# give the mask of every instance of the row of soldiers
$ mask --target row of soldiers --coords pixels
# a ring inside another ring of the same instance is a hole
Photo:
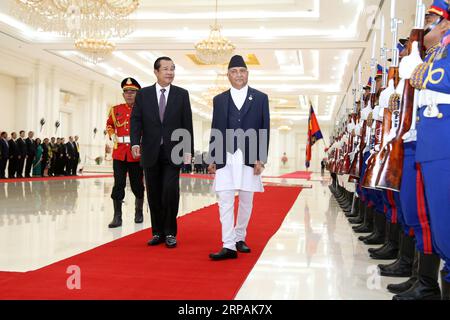
[[[405,282],[389,285],[387,289],[394,294],[393,300],[405,300],[450,299],[450,84],[450,6],[447,0],[435,0],[427,12],[422,2],[418,0],[416,23],[409,37],[398,44],[395,29],[392,62],[388,72],[376,64],[376,58],[372,57],[372,79],[364,89],[359,100],[355,97],[355,109],[336,130],[332,145],[329,149],[327,167],[333,179],[330,189],[352,224],[355,233],[368,233],[358,238],[366,245],[383,245],[378,248],[369,248],[368,253],[374,260],[395,260],[391,263],[378,265],[381,276],[409,278]],[[392,16],[393,26],[400,21]],[[353,183],[355,187],[354,193],[350,187]]]
[[[40,138],[34,139],[34,132],[29,130],[27,139],[25,136],[25,131],[21,130],[18,137],[16,132],[12,132],[10,138],[7,132],[2,132],[0,136],[0,179],[13,178],[29,178],[33,176],[72,176],[76,175],[80,156],[79,149],[78,136],[70,137],[66,144],[65,138],[45,138],[42,142]]]

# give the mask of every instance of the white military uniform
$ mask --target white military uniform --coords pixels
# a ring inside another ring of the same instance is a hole
[[[254,169],[245,165],[242,151],[239,149],[233,154],[227,153],[227,159],[225,168],[217,170],[213,187],[214,191],[218,194],[219,200],[220,218],[222,226],[222,235],[223,247],[232,250],[236,251],[236,242],[245,241],[246,235],[246,231],[251,215],[253,204],[253,198],[254,192],[264,192],[261,177],[254,175]],[[240,90],[231,87],[231,96],[237,108],[241,110],[247,97],[248,91],[248,85]],[[239,195],[239,206],[236,226],[234,226],[234,203],[236,191]]]

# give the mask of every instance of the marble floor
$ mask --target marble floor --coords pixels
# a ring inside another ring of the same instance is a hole
[[[284,299],[392,299],[385,288],[388,283],[398,283],[404,279],[389,279],[378,277],[376,267],[379,262],[368,259],[367,247],[360,243],[352,232],[347,220],[328,190],[328,180],[315,173],[310,181],[291,179],[264,178],[264,182],[301,185],[306,187],[299,196],[280,229],[268,243],[262,255],[237,295],[237,300]],[[113,178],[57,181],[9,183],[0,183],[0,271],[31,271],[149,227],[150,219],[146,218],[143,225],[134,225],[134,198],[128,185],[124,206],[123,227],[118,229],[107,229],[113,209],[110,195],[113,185]],[[217,198],[211,191],[212,180],[181,178],[180,216],[215,203]]]

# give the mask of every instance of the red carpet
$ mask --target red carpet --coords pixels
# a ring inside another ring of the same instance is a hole
[[[0,183],[5,183],[24,182],[45,181],[50,181],[67,180],[82,179],[103,178],[113,178],[113,174],[104,174],[102,175],[94,175],[72,176],[68,176],[46,177],[42,177],[24,178],[4,179],[0,179]]]
[[[278,178],[295,179],[301,179],[310,180],[312,175],[312,172],[302,171],[299,171],[295,172],[283,175]]]
[[[218,207],[214,205],[197,211],[179,219],[179,247],[171,250],[164,246],[148,247],[146,243],[150,236],[150,230],[145,230],[109,243],[94,249],[32,272],[22,273],[0,273],[0,299],[140,299],[173,300],[226,300],[233,299],[261,254],[268,241],[280,227],[286,215],[301,192],[301,188],[293,187],[266,187],[266,193],[255,195],[254,209],[248,230],[247,242],[252,249],[252,254],[240,254],[237,260],[217,262],[209,261],[208,253],[219,250],[221,246]],[[66,285],[69,275],[66,271],[71,264],[81,268],[81,290],[69,290]]]
[[[210,180],[214,180],[215,175],[203,174],[187,174],[183,173],[179,175],[183,178],[190,178],[199,179]]]

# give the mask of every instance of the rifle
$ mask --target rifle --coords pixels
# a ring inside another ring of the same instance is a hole
[[[404,154],[403,136],[410,130],[412,124],[414,109],[414,104],[415,90],[411,85],[409,81],[405,81],[404,91],[400,105],[400,120],[397,132],[396,137],[385,146],[386,154],[382,161],[382,168],[378,176],[376,186],[378,188],[396,191],[400,191],[402,177]],[[416,19],[415,26],[410,35],[410,39],[407,50],[409,55],[411,52],[413,41],[418,41],[420,54],[424,59],[425,50],[423,40],[424,42],[425,6],[421,0],[417,0]]]
[[[355,153],[350,167],[349,174],[349,182],[353,182],[357,183],[360,179],[360,174],[362,167],[362,159],[361,147],[363,151],[365,147],[365,141],[363,141],[366,133],[366,123],[364,122],[359,136],[354,137],[359,141],[355,144],[356,146]],[[361,120],[361,113],[363,108],[365,104],[362,81],[362,74],[361,63],[359,63],[358,68],[359,77],[358,75],[359,87],[359,93],[360,97],[358,102],[356,102],[356,97],[357,92],[356,88],[354,92],[355,100],[355,110],[357,114],[355,124],[359,124]]]
[[[368,164],[361,186],[367,189],[376,189],[377,178],[382,168],[382,159],[386,156],[386,151],[385,147],[387,143],[387,137],[390,132],[392,125],[392,111],[384,106],[384,110],[381,132],[381,142],[380,140],[381,147],[379,151],[371,156],[368,160]],[[397,87],[400,80],[399,75],[399,52],[397,48],[398,34],[398,25],[403,22],[392,16],[391,29],[393,34],[392,55],[392,64],[387,75],[387,79],[385,79],[386,72],[383,69],[383,87],[386,87],[388,81],[393,80],[394,82],[394,87]],[[387,58],[386,53],[387,49],[382,47],[382,57],[384,66]]]
[[[350,159],[350,155],[353,151],[354,145],[353,140],[353,136],[352,132],[347,132],[349,136],[348,139],[347,144],[347,148],[346,152],[344,156],[343,166],[342,173],[345,174],[349,174],[351,163]],[[349,114],[348,119],[348,123],[354,122],[355,114]]]

